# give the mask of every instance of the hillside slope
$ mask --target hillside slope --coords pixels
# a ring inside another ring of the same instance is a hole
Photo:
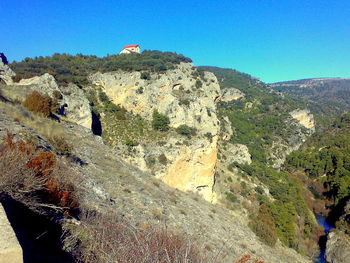
[[[93,135],[89,129],[62,118],[59,123],[49,119],[42,118],[28,111],[19,104],[13,103],[11,96],[18,98],[15,93],[15,85],[12,85],[13,91],[9,97],[3,96],[4,100],[0,102],[0,136],[4,139],[7,130],[15,134],[17,139],[31,140],[44,149],[57,149],[49,140],[51,136],[58,134],[67,140],[72,146],[70,153],[65,162],[78,173],[83,175],[84,181],[79,183],[85,188],[86,193],[80,202],[86,204],[90,208],[103,213],[112,212],[127,219],[135,226],[147,224],[154,225],[166,224],[168,228],[186,232],[192,236],[213,256],[219,253],[219,262],[233,262],[248,254],[268,262],[279,262],[282,257],[284,262],[309,262],[294,251],[285,247],[278,243],[273,247],[263,244],[248,227],[246,219],[238,214],[233,215],[228,209],[210,204],[194,194],[178,191],[162,183],[148,173],[143,172],[121,160],[116,151],[103,144],[100,137]],[[29,89],[33,86],[20,85],[20,89]],[[9,87],[2,86],[2,91]]]

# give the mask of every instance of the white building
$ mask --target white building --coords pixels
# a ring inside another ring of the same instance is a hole
[[[123,47],[125,48],[121,51],[120,52],[119,54],[127,54],[136,53],[140,53],[140,46],[136,44],[132,45],[128,45]]]

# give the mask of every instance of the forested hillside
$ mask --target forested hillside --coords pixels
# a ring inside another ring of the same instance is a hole
[[[283,158],[283,153],[303,139],[295,134],[306,136],[310,135],[310,130],[296,125],[290,115],[293,110],[302,109],[306,106],[292,97],[282,96],[269,88],[266,84],[251,76],[231,69],[224,69],[213,67],[199,67],[199,69],[213,72],[218,79],[223,93],[237,89],[245,95],[229,102],[222,101],[218,105],[218,110],[221,118],[228,118],[234,131],[228,143],[223,143],[222,149],[232,147],[229,145],[242,144],[247,146],[251,155],[252,163],[241,163],[237,162],[227,163],[225,151],[221,153],[222,162],[228,164],[228,169],[234,172],[238,177],[242,176],[243,180],[257,180],[267,187],[270,195],[266,194],[260,186],[254,189],[260,207],[257,213],[251,215],[251,227],[266,243],[273,244],[277,237],[285,244],[304,254],[311,253],[311,247],[307,248],[316,239],[317,227],[312,215],[305,201],[304,195],[306,191],[300,181],[285,172],[280,172],[272,166],[276,163],[276,159]],[[231,189],[227,193],[227,199],[234,201],[235,191]],[[231,182],[230,177],[226,177],[226,181]],[[241,182],[243,189],[248,188]],[[284,149],[279,151],[280,147]]]
[[[270,84],[272,88],[283,93],[295,96],[308,102],[309,108],[315,113],[326,115],[334,115],[346,112],[350,110],[350,79],[334,78],[321,78],[319,79],[307,79],[291,81],[282,82]]]
[[[93,55],[84,55],[80,54],[76,55],[64,54],[55,54],[51,56],[44,57],[26,58],[20,62],[14,62],[9,65],[17,74],[15,80],[17,81],[23,78],[29,78],[41,75],[47,72],[54,76],[59,84],[65,85],[71,82],[76,84],[83,85],[88,83],[87,78],[88,75],[98,71],[103,72],[109,72],[118,70],[131,71],[140,71],[163,72],[169,69],[173,69],[175,65],[181,62],[192,62],[191,59],[175,53],[145,50],[140,54],[134,54],[130,55],[126,54],[118,55],[110,55],[101,58]],[[149,77],[145,72],[144,77],[145,78]]]
[[[343,211],[346,204],[350,199],[350,114],[345,114],[336,119],[332,125],[328,129],[323,132],[319,132],[313,135],[304,146],[302,150],[296,151],[289,155],[285,165],[285,169],[291,171],[298,169],[303,171],[312,179],[318,181],[325,187],[317,191],[314,188],[315,197],[326,199],[330,202],[331,216],[333,221],[338,221]],[[346,217],[337,225],[348,230],[350,225],[350,218]]]

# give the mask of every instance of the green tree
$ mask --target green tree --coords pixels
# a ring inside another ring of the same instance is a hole
[[[169,117],[168,117],[165,115],[160,113],[156,110],[154,110],[153,114],[152,125],[153,129],[158,130],[163,132],[168,131],[170,127],[169,126],[170,122]]]

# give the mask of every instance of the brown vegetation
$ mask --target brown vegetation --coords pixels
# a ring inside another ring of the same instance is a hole
[[[191,238],[187,236],[170,231],[163,227],[147,225],[142,228],[136,228],[124,220],[114,215],[104,215],[93,213],[85,213],[81,219],[82,225],[75,226],[75,230],[68,230],[72,233],[65,242],[71,244],[75,249],[75,255],[79,262],[91,262],[98,263],[121,262],[130,263],[134,262],[141,263],[194,263],[207,262]]]
[[[34,91],[33,92],[29,94],[23,103],[23,106],[28,109],[28,110],[39,114],[45,117],[46,117],[50,116],[51,112],[51,100],[48,96],[44,96],[39,93],[40,92]]]
[[[72,212],[78,208],[78,199],[76,198],[77,192],[75,185],[79,183],[79,177],[75,175],[74,184],[70,179],[73,172],[68,168],[51,152],[45,152],[36,148],[34,144],[26,142],[22,140],[15,140],[13,135],[8,132],[5,140],[0,145],[0,191],[1,195],[10,197],[25,204],[32,209],[36,209],[40,207],[49,207],[63,210],[68,212]]]

